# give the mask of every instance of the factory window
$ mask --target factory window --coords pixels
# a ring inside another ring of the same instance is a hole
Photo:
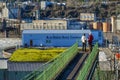
[[[40,25],[40,29],[43,29],[42,25],[41,27]]]
[[[50,29],[53,29],[51,25]]]
[[[44,27],[45,31],[47,28],[48,27]]]
[[[64,27],[60,27],[61,31],[63,28]]]
[[[39,25],[35,28],[39,29]]]
[[[35,26],[33,26],[33,29],[35,29]]]
[[[43,27],[43,31],[45,29],[44,25]]]
[[[38,29],[40,29],[40,26],[38,24]]]
[[[46,23],[43,23],[43,26],[46,27],[47,26]]]
[[[36,25],[36,29],[38,29],[38,25]]]
[[[61,30],[61,27],[60,26],[57,28]]]
[[[49,29],[48,25],[46,28],[47,29]]]
[[[62,23],[59,23],[60,26]]]
[[[42,23],[45,25],[47,23]]]
[[[64,29],[65,29],[64,25],[63,28]]]

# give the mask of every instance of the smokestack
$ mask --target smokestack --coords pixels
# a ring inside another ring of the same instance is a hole
[[[115,21],[115,16],[112,16],[111,19],[112,31],[113,32],[117,31],[116,30]]]

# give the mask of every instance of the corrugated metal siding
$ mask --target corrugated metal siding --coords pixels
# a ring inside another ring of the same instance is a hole
[[[8,73],[6,69],[0,69],[0,80],[8,80]]]
[[[8,74],[9,72],[8,79],[6,80],[20,80],[24,78],[22,77],[24,77],[31,72],[27,71],[9,71]]]
[[[8,62],[8,71],[32,71],[37,69],[45,63],[35,62]]]

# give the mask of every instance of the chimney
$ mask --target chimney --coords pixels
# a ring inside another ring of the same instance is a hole
[[[111,19],[111,24],[112,32],[115,32],[116,31],[115,20],[115,16],[112,16]]]

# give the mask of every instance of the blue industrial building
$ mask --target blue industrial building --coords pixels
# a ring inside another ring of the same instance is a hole
[[[9,9],[8,7],[9,13],[9,18],[12,19],[17,19],[18,17],[18,10],[20,9],[16,8],[13,8]]]
[[[83,45],[82,44],[81,41],[81,37],[83,34],[84,33],[85,33],[87,38],[88,36],[89,35],[87,34],[92,33],[94,37],[94,42],[92,43],[94,43],[98,42],[100,46],[101,45],[103,44],[103,35],[102,31],[98,30],[24,30],[22,34],[22,42],[23,46],[25,46],[30,47],[28,46],[37,47],[41,46],[52,47],[67,47],[71,46],[77,41],[79,41],[79,46]]]

